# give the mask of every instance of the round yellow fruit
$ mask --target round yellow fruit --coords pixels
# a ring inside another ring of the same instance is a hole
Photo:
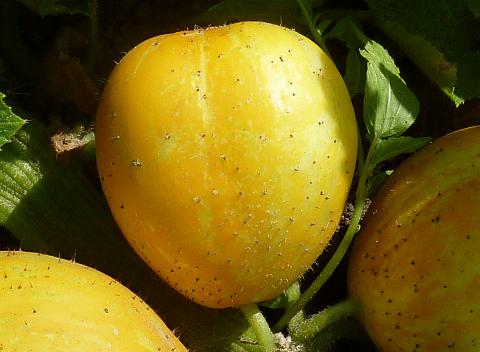
[[[50,352],[60,352],[113,351],[117,352],[186,351],[186,349],[149,306],[131,291],[112,278],[96,270],[79,264],[42,254],[26,252],[8,252],[0,251],[0,351],[11,352],[19,351]]]
[[[244,22],[225,26],[174,33],[148,39],[130,51],[114,69],[102,95],[96,121],[97,163],[103,189],[117,223],[136,252],[164,279],[180,292],[198,303],[212,307],[227,307],[271,299],[278,295],[308,269],[329,242],[343,210],[355,166],[357,145],[357,127],[350,98],[341,76],[328,56],[310,40],[290,29],[262,22]]]
[[[474,352],[479,351],[480,309],[480,125],[452,133],[435,141],[403,162],[378,192],[370,207],[352,251],[348,274],[348,284],[351,295],[360,301],[362,322],[377,347],[383,352],[414,351],[420,352],[441,351]]]

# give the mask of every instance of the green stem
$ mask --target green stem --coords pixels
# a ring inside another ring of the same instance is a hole
[[[367,195],[366,182],[371,170],[371,154],[376,141],[374,140],[369,150],[364,164],[363,159],[363,150],[360,143],[359,151],[357,159],[357,166],[360,171],[359,181],[356,192],[355,209],[351,221],[341,242],[335,252],[321,272],[307,289],[293,305],[287,308],[286,312],[274,326],[272,331],[280,331],[286,327],[291,319],[301,310],[305,307],[323,286],[333,273],[338,266],[348,250],[353,239],[357,231],[362,215]]]
[[[275,338],[270,328],[268,323],[256,304],[254,303],[250,303],[239,307],[242,312],[252,328],[255,332],[258,341],[261,347],[263,352],[276,352],[276,347]]]
[[[314,39],[323,51],[329,56],[331,56],[329,52],[324,39],[317,29],[314,22],[309,10],[306,8],[304,2],[301,0],[297,0],[297,3],[300,8],[303,15],[306,21],[308,27]]]
[[[343,319],[354,316],[358,313],[360,307],[358,301],[352,298],[348,298],[348,299],[326,308],[320,312],[310,317],[296,327],[296,329],[290,332],[293,338],[300,341],[305,341],[312,338],[327,327],[336,322]]]

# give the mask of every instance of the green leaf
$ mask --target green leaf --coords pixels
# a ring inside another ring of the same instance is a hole
[[[401,47],[408,35],[418,36],[422,38],[441,55],[443,55],[446,62],[455,67],[458,73],[458,80],[453,82],[451,92],[453,93],[452,97],[457,97],[456,103],[476,97],[480,97],[480,61],[476,60],[478,53],[478,43],[480,39],[480,21],[478,17],[479,1],[475,0],[466,1],[450,0],[406,0],[402,1],[392,0],[368,0],[373,17],[380,21],[386,21],[398,24],[404,28],[406,35],[395,34],[394,39]],[[412,58],[415,63],[423,54],[414,50],[405,50],[405,54]],[[435,66],[430,70],[436,70]]]
[[[389,53],[379,44],[371,40],[365,45],[365,49],[360,51],[361,55],[367,59],[367,70],[364,103],[364,118],[370,140],[377,138],[384,138],[400,135],[408,129],[414,122],[419,110],[419,102],[400,76],[400,72]]]
[[[12,112],[11,108],[5,104],[3,100],[6,96],[0,92],[0,151],[2,146],[11,141],[12,137],[17,133],[17,131],[27,122]]]
[[[336,38],[344,42],[349,49],[355,50],[364,47],[369,40],[370,39],[366,36],[352,17],[344,17],[337,22],[330,32],[326,35],[326,39]]]
[[[213,6],[203,13],[195,18],[195,23],[218,24],[222,24],[226,22],[245,20],[263,20],[275,22],[280,22],[285,19],[288,22],[297,22],[302,19],[298,12],[298,6],[295,0],[245,0],[241,1],[235,0],[225,0]]]
[[[16,0],[28,7],[32,10],[36,12],[43,17],[50,15],[63,15],[67,14],[71,15],[76,14],[84,15],[92,18],[93,8],[93,0]]]
[[[399,155],[407,153],[412,153],[429,143],[432,139],[428,137],[417,138],[405,136],[401,136],[399,137],[393,137],[383,140],[379,140],[374,146],[374,147],[371,159],[371,163],[372,167],[382,162],[393,158]]]
[[[361,93],[364,91],[366,76],[366,63],[361,57],[358,50],[354,50],[350,49],[347,55],[345,75],[344,76],[344,80],[351,97],[354,97],[357,93]]]

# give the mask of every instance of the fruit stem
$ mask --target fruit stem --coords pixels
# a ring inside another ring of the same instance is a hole
[[[263,352],[276,352],[276,345],[275,338],[270,328],[268,323],[258,307],[256,303],[250,303],[239,307],[248,322],[254,331],[256,335],[258,341],[261,347]]]
[[[353,298],[347,298],[347,299],[332,306],[326,308],[317,314],[313,315],[303,322],[299,324],[290,332],[293,338],[300,341],[305,341],[312,338],[327,327],[339,321],[356,315],[360,307],[359,302]]]
[[[330,53],[329,52],[324,39],[316,27],[309,9],[307,9],[303,1],[301,0],[297,0],[297,3],[306,21],[306,23],[314,39],[321,49],[330,57],[331,57]]]

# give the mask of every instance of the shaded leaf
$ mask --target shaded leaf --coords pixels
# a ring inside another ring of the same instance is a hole
[[[92,11],[93,5],[92,0],[16,0],[18,1],[37,13],[43,17],[50,15],[60,15],[71,14],[69,15],[78,14],[87,16],[92,18]]]
[[[478,17],[479,1],[475,0],[460,1],[456,0],[440,0],[436,1],[424,0],[406,0],[402,1],[390,0],[368,0],[373,16],[382,21],[389,21],[393,23],[397,23],[404,28],[406,34],[393,39],[401,46],[408,34],[421,37],[440,54],[444,56],[445,61],[456,67],[458,74],[458,79],[451,88],[452,97],[457,105],[464,100],[480,96],[480,85],[476,82],[480,81],[480,61],[473,60],[479,54],[478,45],[480,38],[480,21]],[[404,50],[409,57],[421,57],[422,53],[414,50]]]
[[[419,35],[410,34],[406,29],[396,22],[377,19],[376,24],[386,33],[423,72],[430,79],[439,86],[440,89],[458,106],[464,102],[464,99],[455,93],[455,87],[457,79],[457,64],[448,61],[442,53],[429,42]]]
[[[468,8],[473,13],[474,17],[479,18],[480,16],[480,1],[478,0],[463,0]]]
[[[369,39],[363,32],[355,21],[350,17],[345,17],[338,21],[332,29],[326,36],[327,39],[335,38],[340,40],[344,42],[348,48],[353,50],[363,48]]]
[[[355,96],[356,94],[364,91],[366,76],[366,64],[359,54],[358,50],[354,50],[350,49],[347,56],[345,73],[344,80],[351,97]]]
[[[234,0],[225,0],[213,6],[203,13],[196,17],[195,21],[199,23],[212,24],[219,25],[228,22],[244,20],[265,20],[279,23],[283,20],[287,20],[287,22],[294,22],[301,21],[301,17],[298,12],[298,6],[295,0],[270,0],[266,1],[258,0],[246,0],[242,1]]]

